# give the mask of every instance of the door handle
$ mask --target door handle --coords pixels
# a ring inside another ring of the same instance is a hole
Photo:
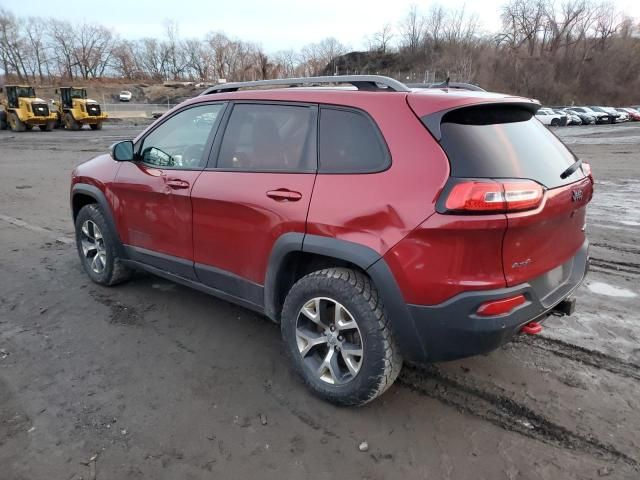
[[[297,201],[302,198],[302,194],[299,192],[286,189],[282,188],[283,189],[271,190],[266,192],[267,197],[271,198],[277,201]]]
[[[189,182],[179,179],[167,179],[166,182],[167,186],[173,189],[184,189],[189,188],[190,185]]]

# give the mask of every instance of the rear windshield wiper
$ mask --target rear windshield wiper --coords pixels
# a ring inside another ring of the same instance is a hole
[[[581,165],[583,160],[579,159],[576,161],[570,166],[560,174],[560,179],[565,179],[572,175]]]

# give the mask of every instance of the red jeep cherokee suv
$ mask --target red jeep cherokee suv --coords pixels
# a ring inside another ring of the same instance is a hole
[[[156,121],[134,140],[114,144],[109,152],[78,166],[72,174],[71,201],[79,256],[88,275],[98,284],[113,285],[128,279],[133,269],[141,269],[250,308],[280,323],[285,347],[297,371],[315,393],[338,404],[361,405],[379,396],[394,382],[404,362],[430,362],[454,359],[491,351],[507,341],[529,322],[573,310],[570,296],[583,279],[589,262],[584,218],[594,185],[589,169],[533,116],[540,104],[525,98],[448,88],[413,90],[394,80],[374,75],[280,80],[219,85],[179,105]],[[319,85],[347,83],[350,88],[261,88],[254,87]]]

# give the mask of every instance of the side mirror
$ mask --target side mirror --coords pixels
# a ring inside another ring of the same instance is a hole
[[[134,152],[133,143],[130,139],[113,144],[110,148],[110,154],[113,159],[117,161],[133,161],[134,157]]]

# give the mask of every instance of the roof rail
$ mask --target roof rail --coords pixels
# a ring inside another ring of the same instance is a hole
[[[436,88],[445,89],[449,88],[454,89],[458,89],[474,91],[487,91],[478,86],[469,83],[453,82],[448,82],[450,83],[445,82],[433,83],[411,83],[407,84],[408,87],[415,88]]]
[[[367,91],[381,91],[410,92],[411,90],[405,85],[398,81],[388,77],[376,75],[344,75],[342,76],[327,76],[292,78],[229,83],[216,85],[205,90],[199,95],[205,95],[228,92],[233,92],[243,88],[278,86],[285,86],[292,87],[304,85],[320,85],[345,83],[355,86],[358,90]]]

